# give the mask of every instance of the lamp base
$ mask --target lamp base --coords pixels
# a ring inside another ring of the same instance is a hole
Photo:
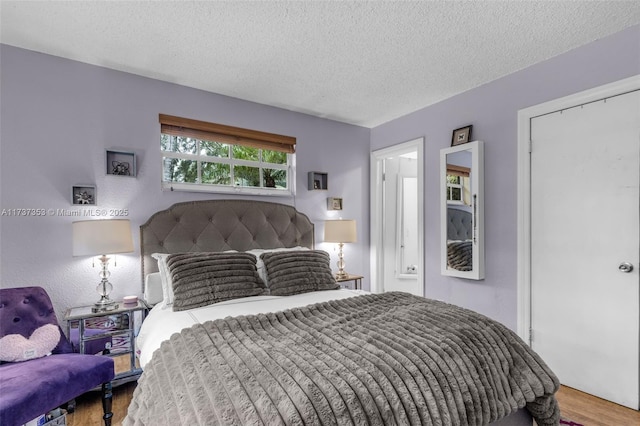
[[[342,279],[346,279],[350,276],[349,275],[348,273],[343,271],[338,271],[340,272],[336,273],[335,278],[339,280]]]
[[[339,247],[338,260],[337,264],[338,270],[335,277],[339,280],[341,279],[345,279],[349,277],[349,275],[344,269],[346,262],[344,261],[343,248],[344,244],[343,243],[339,243]]]
[[[100,271],[101,282],[97,285],[96,290],[100,296],[100,300],[94,304],[94,306],[91,311],[96,312],[112,311],[118,308],[118,304],[108,296],[113,288],[112,284],[108,280],[110,273],[108,270],[108,265],[110,258],[103,254],[99,259],[101,264],[101,273]]]
[[[106,306],[95,304],[91,309],[92,313],[107,312],[116,310],[120,307],[119,306],[116,302],[112,305],[106,305]]]
[[[92,308],[92,313],[110,311],[118,309],[119,305],[114,301],[108,298],[102,298],[102,299],[95,303],[93,307]]]

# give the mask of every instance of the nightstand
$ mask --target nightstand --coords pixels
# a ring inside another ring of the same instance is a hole
[[[117,309],[103,312],[92,312],[92,306],[70,308],[64,316],[67,323],[67,333],[76,351],[83,354],[97,354],[104,353],[114,358],[116,375],[113,380],[113,386],[138,379],[142,371],[137,363],[135,341],[136,335],[148,311],[146,304],[139,299],[137,303],[129,305],[120,303]]]
[[[358,275],[353,275],[349,274],[347,277],[343,278],[336,278],[337,283],[342,283],[352,281],[354,282],[354,289],[362,289],[362,279],[365,277]]]

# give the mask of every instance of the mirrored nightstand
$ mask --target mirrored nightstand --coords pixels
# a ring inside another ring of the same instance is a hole
[[[138,379],[142,371],[137,363],[135,341],[137,333],[148,311],[146,304],[139,299],[135,304],[127,304],[119,303],[118,309],[101,312],[93,312],[91,306],[69,308],[64,316],[67,323],[67,333],[75,351],[84,354],[105,354],[114,358],[116,375],[113,381],[114,385],[120,384]]]

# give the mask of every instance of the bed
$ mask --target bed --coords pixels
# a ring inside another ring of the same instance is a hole
[[[314,248],[314,226],[307,216],[286,205],[242,200],[218,200],[180,203],[153,215],[141,228],[143,275],[149,287],[163,286],[162,297],[148,315],[136,339],[143,370],[123,425],[177,424],[189,425],[302,424],[337,424],[532,425],[531,414],[539,425],[557,425],[560,417],[555,395],[560,383],[544,362],[507,328],[479,314],[452,305],[399,292],[373,294],[360,290],[340,289],[330,271],[328,254]]]

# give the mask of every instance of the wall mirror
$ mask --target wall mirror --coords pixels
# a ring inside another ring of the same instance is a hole
[[[484,279],[484,199],[483,141],[474,141],[461,145],[442,149],[440,153],[441,219],[441,274],[445,275],[477,280]]]

